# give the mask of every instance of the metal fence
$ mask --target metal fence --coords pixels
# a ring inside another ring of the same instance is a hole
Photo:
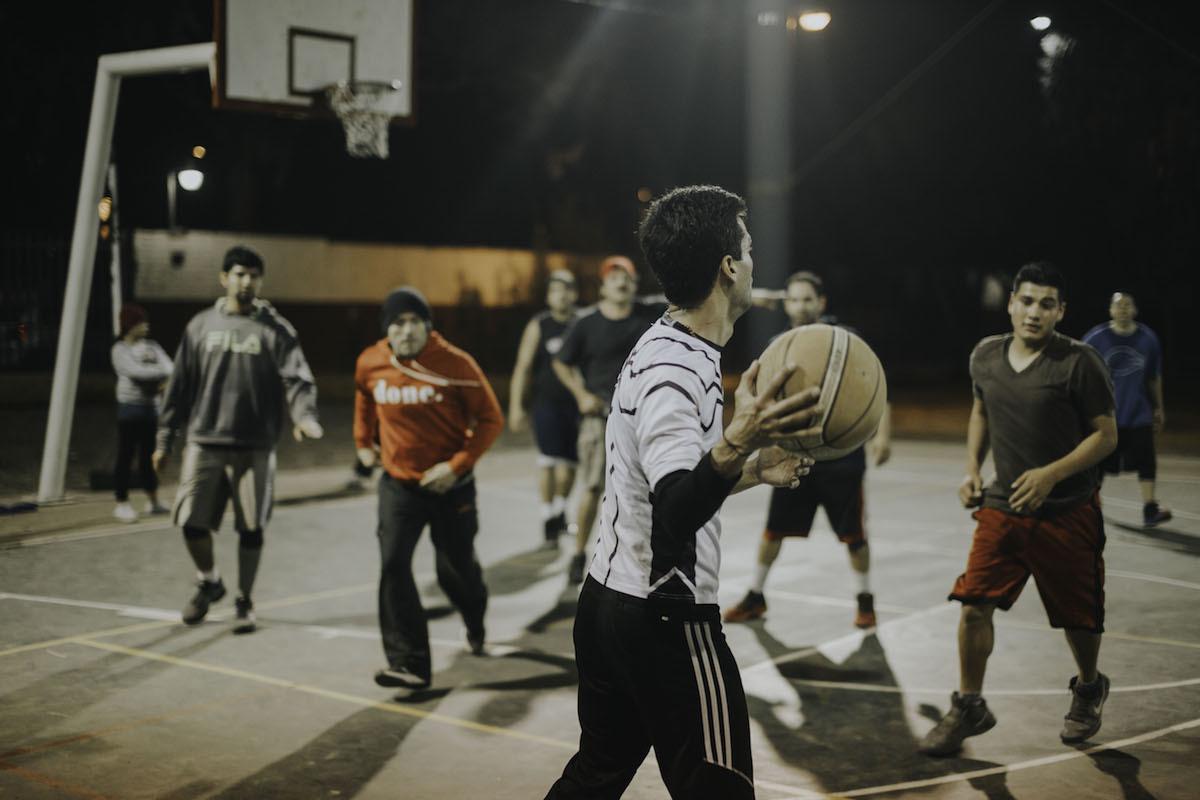
[[[70,250],[70,239],[42,235],[6,232],[0,235],[0,371],[48,370],[53,368]],[[111,344],[109,265],[111,257],[107,247],[101,247],[98,253],[89,304],[83,356],[84,367],[107,368],[107,354]]]

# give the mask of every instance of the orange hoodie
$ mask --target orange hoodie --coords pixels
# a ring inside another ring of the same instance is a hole
[[[385,337],[363,351],[356,362],[354,439],[358,448],[372,448],[377,425],[383,466],[394,479],[407,482],[419,481],[426,469],[447,460],[457,476],[465,475],[497,438],[504,423],[498,400],[476,361],[466,352],[450,344],[434,330],[416,358],[399,359],[394,356]]]

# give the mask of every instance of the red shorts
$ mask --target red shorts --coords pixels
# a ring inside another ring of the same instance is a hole
[[[992,604],[1003,610],[1009,609],[1017,599],[1031,574],[1034,578],[1051,626],[1102,633],[1104,613],[1104,567],[1103,552],[1105,537],[1099,501],[1044,519],[1024,517],[985,507],[972,515],[978,521],[965,573],[958,577],[949,598],[973,605]]]

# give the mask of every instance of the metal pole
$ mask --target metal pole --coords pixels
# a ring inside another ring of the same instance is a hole
[[[746,88],[746,140],[747,198],[751,231],[754,241],[756,270],[755,283],[769,289],[782,289],[784,280],[791,272],[789,193],[787,178],[791,169],[791,122],[789,82],[788,34],[785,26],[788,4],[783,0],[753,0],[748,6],[750,18],[747,22],[745,84]],[[748,343],[751,353],[756,356],[778,331],[770,329],[771,320],[761,314],[747,317]]]
[[[176,189],[176,175],[174,169],[166,175],[166,185],[168,209],[168,233],[173,236],[177,231],[176,218],[176,204],[177,200]]]
[[[208,43],[104,55],[98,61],[66,282],[37,498],[40,503],[62,498],[89,296],[94,269],[98,228],[96,208],[103,190],[104,173],[109,160],[121,76],[209,68],[215,55],[215,43]]]
[[[110,224],[110,244],[112,251],[111,264],[112,320],[114,338],[121,335],[119,317],[123,301],[123,295],[118,211],[119,205],[117,190],[116,167],[115,163],[110,163],[108,170],[108,185],[111,197]]]

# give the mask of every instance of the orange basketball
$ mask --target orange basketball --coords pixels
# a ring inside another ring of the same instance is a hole
[[[807,453],[818,461],[834,459],[848,454],[870,439],[877,429],[887,402],[886,378],[878,357],[861,338],[845,328],[820,323],[794,328],[774,339],[759,357],[760,368],[756,381],[766,383],[790,362],[798,367],[779,390],[778,397],[782,398],[815,386],[821,386],[820,405],[823,411],[810,427],[820,427],[821,434],[779,442],[786,448]]]

